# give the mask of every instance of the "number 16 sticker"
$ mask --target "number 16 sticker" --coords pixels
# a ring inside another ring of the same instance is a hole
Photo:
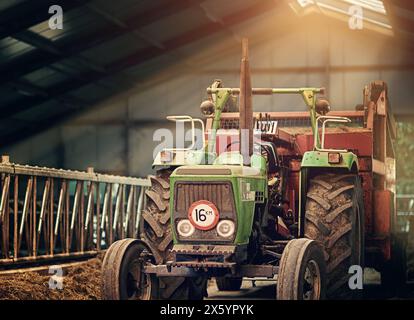
[[[188,211],[188,216],[190,221],[194,227],[200,230],[209,230],[213,228],[217,225],[219,218],[219,213],[217,208],[214,204],[209,201],[205,200],[201,200],[193,203],[190,207]]]

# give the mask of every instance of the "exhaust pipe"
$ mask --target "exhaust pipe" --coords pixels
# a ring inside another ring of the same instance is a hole
[[[248,38],[242,38],[242,55],[241,64],[240,83],[239,106],[239,128],[240,132],[239,137],[241,153],[243,157],[243,165],[250,165],[250,158],[253,153],[253,120],[252,97],[252,91],[248,53]]]

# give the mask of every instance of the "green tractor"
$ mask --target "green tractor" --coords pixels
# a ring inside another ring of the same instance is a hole
[[[327,122],[346,123],[351,121],[348,117],[329,115],[329,104],[322,96],[323,88],[304,88],[284,89],[251,87],[247,41],[243,39],[240,88],[224,88],[218,80],[206,90],[210,98],[201,104],[201,112],[208,117],[206,122],[186,116],[170,117],[170,120],[190,123],[193,130],[197,124],[207,131],[203,136],[202,147],[197,149],[194,143],[187,148],[162,150],[156,158],[154,164],[158,174],[151,178],[152,187],[146,191],[147,203],[141,218],[141,231],[137,238],[120,240],[111,245],[105,256],[102,269],[102,289],[104,299],[201,299],[207,295],[207,280],[214,278],[219,290],[240,290],[243,278],[268,278],[277,280],[277,299],[303,299],[346,298],[355,296],[358,290],[351,290],[348,284],[350,265],[364,266],[364,212],[363,193],[359,176],[357,156],[349,150],[324,147]],[[283,123],[294,117],[286,113],[253,114],[251,96],[255,94],[297,94],[303,97],[308,113],[292,113],[301,118],[304,128],[293,133],[283,127]]]

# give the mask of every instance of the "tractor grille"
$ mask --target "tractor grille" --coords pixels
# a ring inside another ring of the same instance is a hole
[[[230,219],[235,223],[237,231],[237,223],[233,192],[231,182],[176,182],[174,189],[174,225],[176,226],[181,219],[188,219],[188,211],[193,202],[201,200],[206,200],[211,202],[218,208],[220,219]],[[227,243],[234,240],[236,232],[235,232],[233,237],[224,239],[218,235],[215,228],[205,231],[196,229],[196,230],[192,236],[186,238],[182,238],[177,234],[177,235],[181,241],[197,242],[202,241],[210,241],[218,244],[223,243]]]

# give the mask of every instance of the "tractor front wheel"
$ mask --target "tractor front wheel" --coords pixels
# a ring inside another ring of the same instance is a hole
[[[157,176],[151,177],[151,187],[145,192],[146,196],[146,206],[141,217],[139,238],[145,240],[154,256],[155,264],[164,264],[172,259],[171,251],[173,244],[173,234],[170,222],[170,186],[169,177],[172,171],[166,170],[158,171]],[[159,277],[159,299],[186,300],[191,299],[200,300],[207,295],[207,277],[190,278],[178,277]]]
[[[322,248],[313,240],[303,238],[291,240],[286,246],[284,250],[280,261],[277,285],[277,300],[320,300],[325,298],[326,276],[326,266]]]
[[[157,298],[158,288],[158,283],[157,278],[150,274],[145,274],[144,269],[145,265],[152,262],[152,257],[149,249],[141,242],[135,239],[123,239],[113,243],[108,250],[105,255],[102,267],[102,298],[106,300],[151,300]]]

